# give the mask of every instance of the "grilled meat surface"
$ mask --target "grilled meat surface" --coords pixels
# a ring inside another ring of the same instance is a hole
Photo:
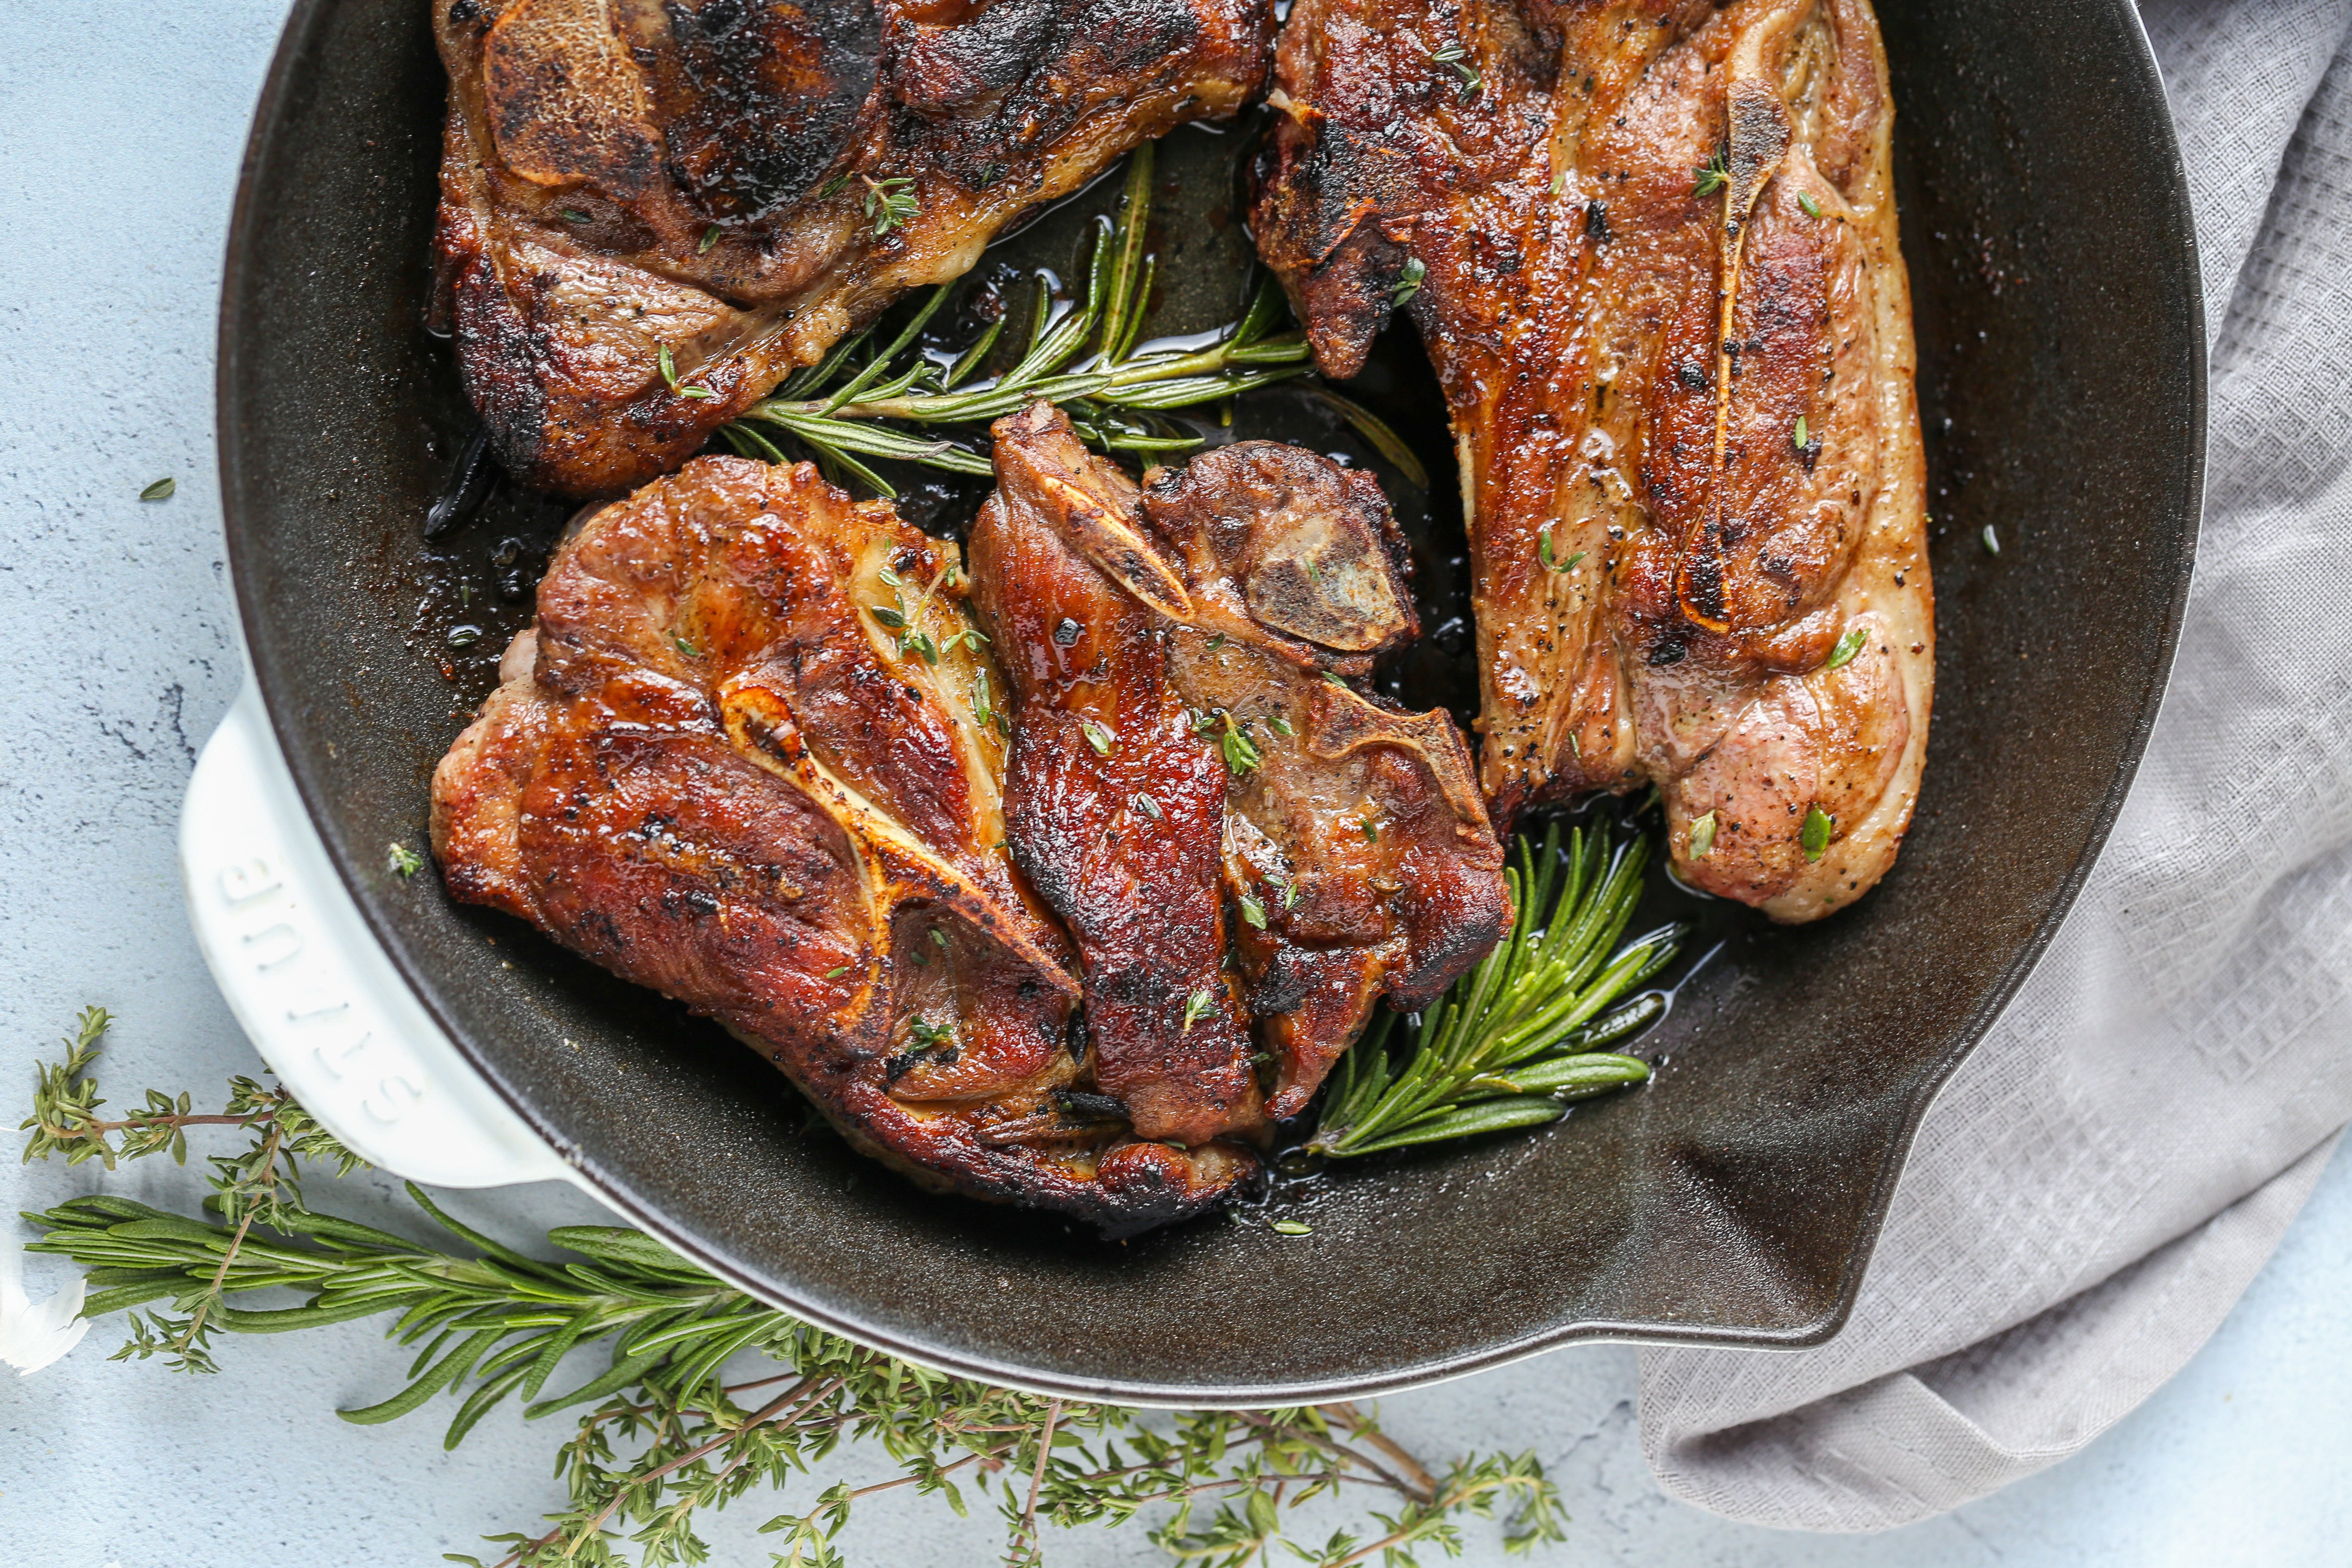
[[[1006,825],[1016,860],[1076,941],[1100,1085],[1125,1102],[1139,1134],[1195,1143],[1298,1113],[1383,995],[1401,1009],[1424,1006],[1487,952],[1512,920],[1503,859],[1451,717],[1397,711],[1360,692],[1375,657],[1417,635],[1396,528],[1376,483],[1303,449],[1252,441],[1220,449],[1138,488],[1118,468],[1087,452],[1063,414],[1042,403],[994,426],[998,487],[971,536],[975,605],[1013,689],[1014,743],[1006,785]],[[1253,1068],[1254,1034],[1277,1068],[1269,1096]]]
[[[1194,1213],[1256,1167],[1253,1152],[1201,1137],[1182,1148],[1136,1138],[1073,1019],[1079,994],[1068,942],[1006,855],[1003,739],[991,716],[1003,689],[961,605],[967,588],[955,546],[913,531],[885,502],[853,503],[813,469],[708,457],[576,525],[541,584],[537,623],[508,651],[500,685],[439,766],[433,784],[434,847],[454,896],[509,911],[605,967],[712,1016],[777,1063],[856,1144],[937,1186],[1071,1212],[1119,1235]]]
[[[712,432],[908,289],[961,277],[990,239],[1021,214],[1076,189],[1131,147],[1193,119],[1231,116],[1263,84],[1273,24],[1265,0],[429,0],[450,86],[436,244],[443,300],[467,387],[508,470],[533,484],[576,497],[614,496],[681,464]]]
[[[1580,792],[1657,784],[1666,805],[1675,870],[1687,883],[1798,921],[1845,906],[1892,865],[1917,795],[1932,696],[1933,625],[1907,283],[1897,245],[1885,62],[1872,11],[1854,0],[1297,0],[1277,48],[1276,132],[1262,163],[1254,230],[1298,310],[1326,374],[1351,375],[1400,299],[1418,325],[1449,399],[1468,501],[1483,695],[1481,779],[1498,821]]]

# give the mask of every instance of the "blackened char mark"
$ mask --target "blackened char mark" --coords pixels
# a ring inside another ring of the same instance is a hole
[[[874,0],[813,0],[805,6],[782,0],[664,0],[667,47],[655,47],[654,92],[667,142],[667,167],[679,192],[695,209],[712,220],[755,221],[808,190],[835,167],[854,142],[879,77],[883,21]]]
[[[1270,140],[1257,164],[1261,252],[1284,282],[1297,314],[1306,324],[1318,370],[1327,376],[1346,380],[1361,372],[1372,343],[1388,323],[1409,259],[1408,248],[1387,238],[1379,226],[1383,194],[1393,183],[1391,167],[1406,155],[1334,120],[1318,120],[1311,132],[1302,133],[1303,153],[1286,136]]]
[[[1187,0],[1102,0],[1076,6],[1063,0],[1001,0],[952,26],[915,26],[905,30],[889,69],[898,141],[924,148],[942,170],[971,190],[990,189],[1014,166],[1029,184],[1041,180],[1044,171],[1018,155],[1055,143],[1093,110],[1104,83],[1147,84],[1202,42],[1200,15]]]

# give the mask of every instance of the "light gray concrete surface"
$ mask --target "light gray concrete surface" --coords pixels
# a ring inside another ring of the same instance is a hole
[[[212,337],[219,252],[246,122],[275,37],[282,0],[151,0],[140,5],[13,0],[10,63],[0,78],[0,501],[12,541],[0,553],[0,667],[8,671],[0,862],[0,1107],[13,1122],[37,1058],[81,1005],[100,1002],[121,1016],[105,1073],[127,1099],[150,1083],[204,1091],[258,1065],[215,993],[184,929],[173,847],[177,803],[196,749],[232,697],[239,667],[212,480]],[[1664,1499],[1651,1483],[1635,1444],[1632,1353],[1590,1348],[1386,1403],[1393,1430],[1432,1460],[1474,1447],[1534,1448],[1561,1482],[1575,1521],[1569,1544],[1538,1562],[1766,1565],[2316,1564],[2352,1559],[2352,1173],[2339,1162],[2235,1316],[2180,1378],[2079,1458],[1951,1516],[1884,1537],[1829,1540],[1738,1527]],[[428,1563],[488,1531],[525,1525],[560,1500],[548,1474],[556,1429],[494,1416],[454,1456],[429,1418],[356,1429],[331,1414],[390,1390],[407,1357],[354,1324],[280,1340],[227,1342],[222,1376],[203,1380],[104,1359],[117,1336],[104,1324],[68,1360],[23,1382],[0,1371],[0,1561],[65,1568]],[[848,1538],[855,1562],[910,1568],[988,1562],[992,1538],[921,1502],[877,1509]],[[586,1203],[551,1188],[471,1196],[463,1212],[515,1237]],[[9,1210],[37,1206],[100,1184],[96,1169],[0,1163]],[[1137,1531],[1050,1541],[1049,1561],[1070,1567],[1160,1561]],[[128,1169],[107,1185],[153,1201],[190,1201],[194,1179],[167,1166]],[[756,1500],[714,1532],[719,1563],[764,1563]],[[392,1214],[392,1184],[378,1177],[337,1195],[354,1213]],[[139,489],[165,474],[182,482],[174,500],[142,505]],[[1468,1561],[1499,1563],[1492,1537],[1473,1529]],[[28,1283],[41,1295],[58,1276],[34,1258]]]

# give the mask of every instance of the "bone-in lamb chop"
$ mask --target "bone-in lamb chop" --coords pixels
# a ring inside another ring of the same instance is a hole
[[[1072,1016],[1079,996],[1068,941],[1024,886],[1005,851],[1002,686],[961,605],[967,587],[954,545],[916,532],[882,502],[854,504],[811,468],[709,457],[587,519],[560,548],[540,588],[538,622],[508,651],[499,687],[436,772],[434,847],[455,896],[516,913],[608,969],[689,1004],[772,1058],[856,1143],[929,1182],[988,1198],[1059,1208],[1123,1234],[1198,1211],[1257,1165],[1253,1152],[1198,1136],[1182,1147],[1137,1139]]]
[[[1272,22],[1265,0],[429,0],[450,89],[436,251],[465,384],[503,464],[530,483],[578,497],[614,496],[685,461],[712,432],[908,289],[960,277],[1009,221],[1081,185],[1125,152],[1188,121],[1231,116],[1264,80]]]
[[[1401,712],[1361,693],[1375,657],[1417,634],[1394,523],[1376,483],[1304,449],[1254,442],[1221,448],[1141,487],[1085,448],[1062,413],[1043,403],[994,426],[998,489],[971,537],[975,604],[1014,692],[1014,747],[1006,784],[1006,823],[1016,858],[1045,902],[1066,921],[1080,953],[1098,1084],[1123,1101],[1139,1134],[1192,1143],[1299,1113],[1382,997],[1406,1011],[1425,1006],[1490,949],[1513,918],[1497,845],[1450,716]],[[1254,1032],[1278,1069],[1267,1096],[1254,1068]]]
[[[1660,786],[1679,876],[1788,921],[1813,919],[1853,901],[1891,866],[1913,811],[1928,730],[1934,638],[1907,286],[1896,239],[1885,68],[1874,16],[1861,0],[1297,0],[1277,48],[1276,129],[1263,164],[1254,228],[1307,326],[1321,370],[1352,375],[1397,301],[1408,301],[1449,398],[1467,494],[1483,690],[1481,779],[1499,821],[1583,791]]]

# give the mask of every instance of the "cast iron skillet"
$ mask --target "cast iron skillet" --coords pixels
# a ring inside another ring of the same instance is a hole
[[[1998,1013],[2065,910],[2111,824],[2156,713],[2189,582],[2201,489],[2204,335],[2189,208],[2160,83],[2129,0],[1883,0],[1932,485],[1941,658],[1925,796],[1897,869],[1853,911],[1792,931],[1734,915],[1647,1050],[1664,1058],[1652,1088],[1582,1108],[1558,1128],[1341,1172],[1303,1198],[1309,1238],[1205,1222],[1111,1246],[1048,1218],[923,1195],[821,1131],[770,1068],[681,1011],[561,952],[510,921],[451,906],[426,876],[404,884],[382,870],[387,840],[419,841],[429,772],[485,686],[484,666],[522,610],[495,590],[522,592],[559,512],[509,495],[426,560],[418,521],[446,482],[461,433],[444,349],[421,329],[443,87],[422,0],[299,0],[260,102],[226,256],[218,412],[229,557],[254,665],[294,780],[363,915],[432,1014],[519,1111],[625,1213],[729,1279],[815,1321],[944,1368],[1077,1396],[1196,1405],[1285,1403],[1391,1390],[1591,1337],[1786,1348],[1825,1340],[1848,1312],[1906,1150],[1930,1096]],[[488,609],[483,644],[443,665],[448,620]]]

